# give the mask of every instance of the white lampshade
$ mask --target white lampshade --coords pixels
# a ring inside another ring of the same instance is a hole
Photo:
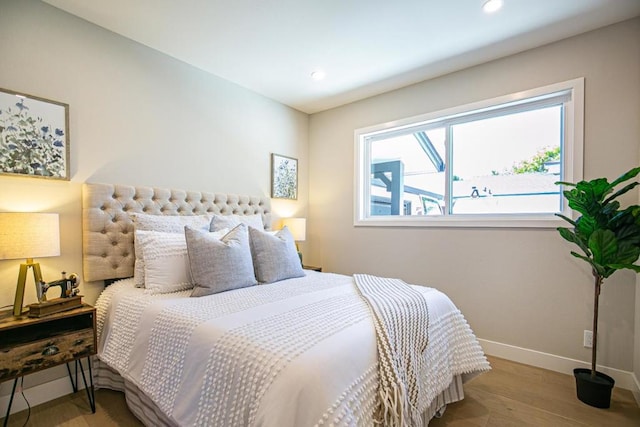
[[[24,259],[48,257],[60,255],[59,215],[55,213],[14,213],[0,212],[0,259]]]
[[[295,241],[304,241],[306,238],[306,218],[286,218],[282,220],[282,227],[286,226],[289,230],[293,236]]]

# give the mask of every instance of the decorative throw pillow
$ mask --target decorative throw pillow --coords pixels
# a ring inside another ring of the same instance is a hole
[[[240,288],[256,285],[247,228],[245,224],[240,224],[221,238],[217,238],[211,233],[193,229],[185,226],[185,232],[191,273],[195,286],[191,296],[196,297],[203,296]]]
[[[260,214],[248,215],[222,215],[214,214],[211,220],[210,231],[217,231],[224,228],[233,228],[240,224],[244,224],[250,227],[256,228],[260,230],[264,230],[264,223]]]
[[[152,231],[184,234],[184,227],[188,225],[193,228],[208,230],[211,220],[211,215],[173,216],[152,215],[140,213],[135,213],[131,215],[135,231]],[[145,278],[144,275],[144,259],[139,255],[140,249],[134,234],[134,250],[135,254],[134,271],[134,282],[136,287],[144,287]]]
[[[144,259],[144,267],[145,287],[148,292],[153,294],[173,292],[192,288],[193,284],[190,277],[186,244],[184,234],[149,231],[136,231],[136,239]]]
[[[184,233],[184,227],[189,226],[196,229],[206,229],[210,223],[213,215],[152,215],[140,213],[133,213],[131,216],[135,227],[137,230],[160,231],[158,232]]]
[[[250,243],[256,277],[259,282],[264,283],[270,283],[286,279],[305,276],[295,245],[294,239],[286,226],[274,235],[254,228],[249,228]]]
[[[170,233],[151,231],[135,230],[135,238],[137,253],[143,266],[144,287],[152,293],[165,293],[180,290],[189,289],[193,287],[189,269],[187,247],[184,233]],[[229,230],[222,230],[218,232],[210,233],[214,238],[219,238],[225,235]]]

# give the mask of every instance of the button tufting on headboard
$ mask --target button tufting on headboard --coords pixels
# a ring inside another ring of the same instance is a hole
[[[228,214],[232,212],[248,215],[261,214],[266,230],[271,228],[270,198],[266,197],[243,196],[159,188],[87,183],[83,185],[83,273],[85,281],[91,281],[132,277],[134,268],[133,223],[130,214],[142,212],[155,215],[179,215]]]

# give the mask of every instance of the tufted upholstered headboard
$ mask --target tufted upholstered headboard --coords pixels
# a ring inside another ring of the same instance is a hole
[[[254,197],[159,188],[87,183],[83,185],[83,275],[85,281],[91,281],[124,278],[133,276],[135,259],[133,242],[134,234],[131,213],[143,213],[157,215],[180,215],[231,214],[244,215],[261,214],[266,230],[271,228],[270,198],[266,197]]]

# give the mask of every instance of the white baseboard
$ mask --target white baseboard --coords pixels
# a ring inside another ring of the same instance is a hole
[[[634,373],[632,375],[635,385],[634,389],[632,391],[636,401],[640,407],[640,382]]]
[[[69,378],[66,374],[65,376],[39,385],[24,389],[24,394],[29,403],[32,408],[37,405],[47,402],[66,395],[73,393],[73,389]],[[18,390],[20,386],[20,381],[19,379],[12,405],[10,415],[21,411],[27,409],[27,405],[22,395]],[[10,395],[0,396],[0,418],[4,417],[10,399]],[[81,376],[79,372],[78,390],[84,390],[84,384]],[[85,376],[89,382],[89,373],[85,370]],[[13,381],[7,381],[12,387]],[[28,377],[25,377],[25,383],[28,382]]]
[[[519,347],[483,339],[478,339],[486,354],[513,361],[550,370],[571,375],[573,375],[573,368],[586,368],[590,369],[591,365],[589,362],[577,360],[529,349]],[[631,372],[621,370],[604,366],[598,365],[598,371],[605,373],[613,378],[617,387],[632,391],[640,405],[640,385],[635,375]]]

